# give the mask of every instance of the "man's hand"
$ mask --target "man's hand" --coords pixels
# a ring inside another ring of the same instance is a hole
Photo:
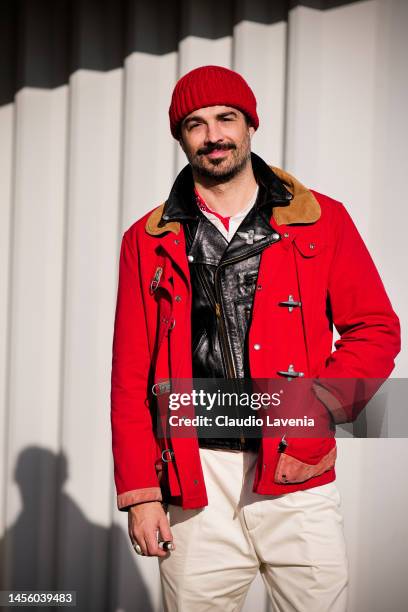
[[[157,531],[159,531],[164,541],[173,541],[173,549],[175,549],[172,535],[167,517],[159,501],[139,503],[131,507],[128,512],[128,526],[129,536],[132,542],[139,544],[144,554],[148,556],[153,556],[164,557],[168,556],[169,552],[158,547]]]

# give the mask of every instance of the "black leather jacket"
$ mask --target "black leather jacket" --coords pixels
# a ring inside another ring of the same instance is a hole
[[[274,203],[291,200],[292,196],[281,181],[260,157],[252,152],[251,160],[255,177],[259,185],[258,197],[254,205],[243,220],[229,243],[214,225],[200,210],[195,200],[192,172],[189,165],[184,168],[176,179],[162,215],[165,220],[180,220],[184,224],[192,287],[192,337],[193,377],[198,378],[250,378],[248,365],[247,336],[251,315],[254,292],[256,287],[261,251],[281,238],[269,224]]]
[[[229,243],[214,225],[199,211],[198,219],[187,221],[185,225],[187,250],[192,286],[192,342],[193,376],[197,378],[213,377],[218,378],[250,378],[247,354],[247,333],[251,314],[254,292],[256,287],[259,264],[262,250],[280,238],[269,224],[270,206],[259,209],[255,203],[240,225]]]

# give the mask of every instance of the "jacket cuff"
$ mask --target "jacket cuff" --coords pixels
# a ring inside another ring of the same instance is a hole
[[[319,384],[313,383],[313,390],[316,396],[326,407],[331,414],[333,420],[335,424],[345,423],[349,421],[348,414],[343,408],[341,403],[337,397],[331,392],[326,388]]]
[[[123,511],[127,511],[131,505],[132,505],[144,502],[155,501],[162,501],[162,495],[160,487],[149,487],[147,488],[137,489],[129,491],[122,493],[117,496],[117,504],[118,510]]]

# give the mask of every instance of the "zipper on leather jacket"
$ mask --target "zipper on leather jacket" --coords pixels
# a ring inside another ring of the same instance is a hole
[[[198,267],[198,272],[201,282],[212,305],[215,311],[219,327],[222,352],[224,367],[228,378],[236,378],[236,371],[227,338],[225,322],[222,312],[222,307],[219,300],[222,298],[217,296],[217,301],[213,295],[212,290],[205,275],[202,271],[200,267]]]
[[[241,260],[248,258],[248,253],[244,253],[243,255],[239,255],[233,258],[228,259],[224,262],[220,263],[215,272],[214,279],[214,286],[217,299],[215,305],[215,310],[217,317],[220,322],[220,325],[223,337],[223,343],[225,348],[228,364],[229,378],[237,378],[235,365],[227,336],[225,320],[223,313],[222,296],[221,292],[219,289],[218,277],[222,267]],[[264,250],[268,245],[261,245],[256,249],[252,250],[250,254],[251,257],[256,254]]]
[[[229,345],[226,332],[225,322],[222,316],[220,303],[215,301],[212,292],[212,290],[205,275],[202,271],[200,267],[197,269],[201,282],[211,304],[214,307],[218,323],[218,327],[220,332],[220,338],[224,368],[227,373],[227,378],[236,378],[236,371]],[[240,434],[240,441],[243,445],[246,441],[242,432]],[[239,415],[236,409],[237,418]],[[227,360],[226,364],[225,358]]]
[[[222,295],[217,282],[220,270],[224,266],[247,258],[248,254],[246,253],[221,263],[216,269],[214,277],[214,286],[216,294],[216,300],[214,300],[211,288],[205,275],[201,273],[200,265],[198,268],[199,276],[209,299],[215,309],[215,313],[219,324],[220,338],[222,349],[222,353],[224,357],[224,367],[227,373],[227,377],[232,379],[237,378],[237,374],[235,364],[229,343],[223,311],[222,300]],[[263,245],[251,252],[251,256],[263,251],[266,245]],[[240,438],[241,443],[245,443],[245,438],[241,431]]]
[[[221,351],[224,368],[227,374],[227,378],[237,378],[235,366],[229,345],[224,318],[222,314],[222,308],[220,303],[221,299],[221,295],[215,299],[214,297],[212,288],[206,276],[203,272],[200,264],[197,268],[197,273],[209,301],[214,309],[217,319],[220,333]],[[187,228],[189,238],[188,242],[190,247],[191,246],[193,239],[188,225]]]
[[[221,345],[224,368],[227,374],[227,378],[237,378],[237,374],[235,364],[229,342],[227,332],[222,303],[222,294],[218,287],[217,277],[222,266],[242,260],[248,257],[248,252],[221,263],[216,269],[214,279],[214,284],[216,299],[214,299],[212,288],[209,284],[205,274],[203,274],[200,266],[197,267],[198,276],[210,302],[214,308],[218,323],[219,335]],[[264,250],[271,243],[267,245],[263,244],[251,251],[252,256]],[[192,238],[190,228],[187,223],[188,242],[191,247]],[[246,440],[241,431],[240,439],[243,444]]]

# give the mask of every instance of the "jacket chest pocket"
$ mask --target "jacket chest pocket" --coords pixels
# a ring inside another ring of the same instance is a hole
[[[326,312],[327,291],[330,259],[329,252],[329,245],[324,234],[297,235],[294,240],[294,251],[296,266],[296,273],[298,277],[299,294],[299,298],[302,303],[302,310],[309,321],[317,317]]]
[[[321,255],[327,249],[327,244],[324,238],[320,235],[315,236],[311,235],[307,236],[303,235],[299,235],[294,239],[294,243],[296,247],[302,258],[311,260],[317,256]]]

